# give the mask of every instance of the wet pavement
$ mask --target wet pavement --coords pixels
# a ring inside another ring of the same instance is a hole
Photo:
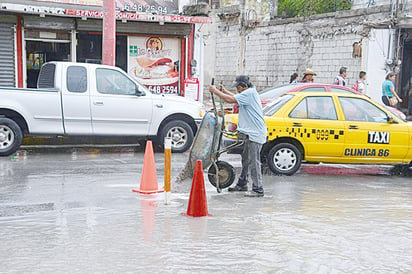
[[[192,218],[180,214],[186,212],[191,181],[172,186],[171,205],[164,205],[164,194],[144,195],[131,192],[139,185],[144,153],[137,148],[120,147],[109,150],[103,148],[51,150],[34,150],[20,151],[16,156],[0,158],[0,273],[7,273],[221,273],[404,273],[412,271],[412,184],[411,176],[394,176],[390,166],[310,165],[304,165],[300,173],[290,177],[264,174],[265,198],[246,198],[241,194],[224,191],[219,194],[205,178],[210,217]],[[172,154],[172,176],[175,177],[184,165],[188,154]],[[155,153],[156,164],[159,187],[163,187],[163,153]],[[240,158],[236,155],[225,155],[224,159],[232,163],[239,172]]]

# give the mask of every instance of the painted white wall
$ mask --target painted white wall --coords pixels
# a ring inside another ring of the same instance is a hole
[[[193,59],[197,61],[196,74],[192,76],[199,79],[199,101],[203,103],[203,95],[204,73],[204,48],[203,33],[198,30],[198,28],[196,28],[194,39],[194,55]]]
[[[388,5],[392,2],[389,0],[353,0],[352,5],[352,9],[366,8],[376,6],[384,5]]]
[[[377,102],[382,103],[381,96],[382,98],[382,84],[385,79],[387,73],[385,65],[385,62],[388,57],[389,42],[390,36],[390,31],[387,29],[372,29],[367,44],[367,67],[366,67],[368,87],[367,88],[367,95]]]
[[[211,79],[216,76],[215,72],[216,58],[216,37],[223,34],[218,33],[217,26],[218,24],[214,23],[212,24],[196,24],[196,33],[202,33],[202,37],[203,53],[202,51],[203,59],[200,64],[202,72],[202,81],[200,84],[200,88],[203,96],[201,98],[206,100],[206,102],[209,101],[209,97],[210,93],[208,88],[211,83]],[[217,22],[219,19],[217,18],[215,10],[211,10],[213,11],[208,15],[213,18],[213,22]],[[217,84],[221,80],[216,78]]]
[[[178,3],[178,7],[180,15],[183,11],[183,7],[186,5],[190,5],[191,1],[189,0],[179,0]]]

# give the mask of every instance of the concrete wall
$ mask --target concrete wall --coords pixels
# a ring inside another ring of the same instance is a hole
[[[353,0],[352,3],[352,9],[366,8],[371,7],[383,5],[390,5],[391,1],[392,0]]]
[[[216,27],[216,37],[213,37],[213,25],[209,26],[210,33],[205,43],[205,84],[209,83],[210,76],[214,75],[217,80],[227,85],[232,82],[236,74],[242,73],[249,74],[254,84],[260,89],[281,84],[288,83],[291,73],[298,72],[300,76],[306,68],[311,68],[317,72],[316,82],[327,83],[332,83],[342,65],[349,68],[348,80],[351,87],[357,79],[360,70],[367,70],[367,45],[371,28],[385,28],[389,15],[389,6],[381,6],[373,8],[362,9],[317,15],[310,18],[277,19],[267,22],[261,22],[258,26],[242,23],[242,14],[233,16],[234,12],[225,17],[219,18],[213,15]],[[352,57],[354,42],[361,43],[365,52],[362,57]],[[374,54],[369,52],[369,57]]]

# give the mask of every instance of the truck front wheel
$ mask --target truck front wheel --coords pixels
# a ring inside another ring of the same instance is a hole
[[[171,138],[172,142],[172,151],[180,153],[185,151],[189,149],[193,141],[194,134],[190,125],[183,121],[178,120],[176,121],[170,121],[163,127],[160,142],[163,143],[165,138]]]
[[[0,156],[7,156],[12,154],[17,151],[20,146],[22,142],[23,136],[22,132],[18,124],[12,120],[8,118],[0,118]]]

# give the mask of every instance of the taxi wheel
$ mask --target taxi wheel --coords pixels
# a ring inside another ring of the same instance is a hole
[[[221,189],[223,189],[229,187],[233,182],[235,178],[235,171],[233,167],[233,166],[226,162],[222,161],[217,161],[216,164],[218,168],[219,185]],[[216,172],[215,167],[212,163],[208,171],[208,178],[211,184],[216,187]]]
[[[302,155],[298,148],[292,144],[288,143],[279,143],[270,149],[267,160],[268,165],[271,171],[276,174],[285,175],[289,176],[292,175],[298,171],[301,165]]]

